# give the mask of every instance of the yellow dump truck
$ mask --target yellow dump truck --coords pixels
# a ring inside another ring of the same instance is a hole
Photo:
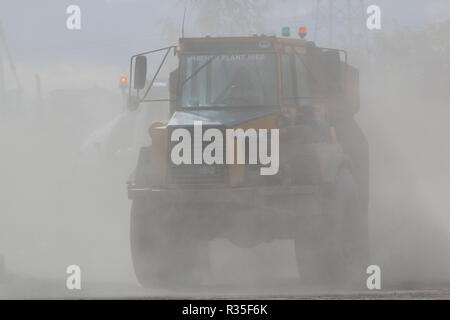
[[[368,250],[367,210],[368,206],[368,144],[353,116],[359,111],[359,72],[347,63],[347,53],[342,50],[319,48],[312,42],[302,39],[261,35],[246,37],[222,37],[182,38],[178,45],[136,55],[131,58],[128,107],[132,110],[138,108],[141,102],[153,102],[149,94],[161,68],[149,78],[147,74],[147,56],[155,52],[163,52],[163,62],[174,52],[180,64],[170,75],[169,120],[149,124],[149,145],[141,149],[136,168],[128,184],[128,196],[132,201],[130,234],[132,258],[138,280],[145,286],[197,281],[196,275],[207,269],[208,253],[207,244],[211,239],[223,238],[240,247],[253,247],[265,242],[281,239],[294,239],[300,279],[316,283],[348,282],[364,274]],[[262,168],[267,167],[267,161],[248,161],[257,150],[251,146],[251,129],[268,134],[265,139],[276,144],[267,146],[267,154],[278,152],[277,168],[269,174],[261,174]],[[183,141],[192,145],[193,151],[177,154],[186,161],[173,161],[174,149],[181,140],[179,133],[192,133],[194,138],[199,123],[203,133],[201,141]],[[227,160],[206,163],[194,158],[214,142],[218,144],[210,156]],[[230,138],[238,141],[230,150],[223,142],[223,149],[218,150],[220,133],[225,134],[232,129],[241,134]],[[244,162],[228,161],[237,147],[243,152]],[[216,138],[204,137],[204,131],[215,128]]]

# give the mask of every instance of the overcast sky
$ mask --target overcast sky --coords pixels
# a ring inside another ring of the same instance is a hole
[[[180,23],[184,6],[181,0],[4,0],[0,0],[0,14],[15,60],[20,64],[37,64],[43,67],[57,63],[88,63],[100,66],[113,66],[125,69],[132,54],[148,50],[169,44],[166,36],[161,36],[162,25],[170,19],[176,24]],[[422,28],[430,23],[450,18],[450,0],[366,0],[366,5],[377,4],[382,8],[383,32],[389,32],[389,26],[394,20],[400,24],[415,28]],[[262,33],[278,33],[282,26],[287,25],[294,27],[306,25],[312,29],[314,22],[314,0],[271,0],[270,10],[262,17],[263,27]],[[82,31],[69,31],[66,27],[66,8],[72,4],[80,5],[82,12]],[[188,14],[186,29],[189,30],[190,19]]]

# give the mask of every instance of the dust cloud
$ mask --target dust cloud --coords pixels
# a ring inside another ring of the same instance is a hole
[[[85,289],[81,296],[144,296],[148,291],[138,291],[129,250],[129,219],[130,203],[126,195],[126,182],[136,162],[138,147],[151,143],[146,135],[147,125],[166,116],[165,106],[144,106],[134,113],[124,110],[123,98],[115,82],[123,70],[119,68],[95,69],[93,65],[60,67],[56,70],[38,70],[37,66],[19,65],[20,74],[29,81],[28,88],[34,88],[34,73],[40,73],[44,90],[41,101],[34,89],[26,93],[21,101],[12,98],[14,91],[0,104],[0,173],[0,252],[4,257],[7,271],[5,292],[0,297],[63,297],[71,295],[65,290],[66,267],[75,263],[81,267]],[[362,105],[357,118],[368,138],[371,158],[371,196],[370,203],[371,263],[381,266],[383,287],[387,289],[418,288],[449,285],[450,281],[450,148],[450,92],[449,47],[446,42],[450,31],[450,23],[444,23],[419,31],[403,30],[380,36],[372,43],[371,65],[362,67]],[[282,287],[297,275],[293,244],[287,240],[261,245],[254,249],[238,249],[225,240],[215,240],[210,245],[212,271],[210,285],[205,294],[214,294],[214,286],[231,285],[227,292],[242,292],[246,286],[255,288],[262,283],[271,283],[264,290],[271,293],[302,292],[303,288]],[[434,29],[432,43],[416,41],[428,37]],[[171,292],[162,291],[156,293],[170,296]]]
[[[377,39],[378,48],[373,52],[374,63],[363,85],[363,109],[358,117],[367,134],[371,150],[371,197],[370,216],[372,232],[372,262],[382,267],[386,285],[398,285],[410,287],[448,283],[450,279],[450,236],[449,166],[450,148],[446,141],[450,132],[449,92],[446,87],[450,74],[448,59],[444,57],[449,48],[444,38],[449,32],[449,22],[428,27],[421,31],[413,31],[399,27],[391,36]],[[416,39],[427,39],[422,43]]]

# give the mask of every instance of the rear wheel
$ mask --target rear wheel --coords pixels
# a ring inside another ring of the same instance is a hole
[[[308,224],[301,227],[295,240],[295,244],[297,263],[301,280],[305,282],[317,284],[339,284],[351,286],[364,283],[365,267],[368,254],[368,235],[367,216],[362,208],[357,186],[351,172],[347,169],[341,169],[336,180],[323,200],[323,208],[321,216]]]
[[[136,276],[140,284],[146,287],[159,287],[192,285],[198,283],[204,271],[199,265],[205,260],[204,256],[208,253],[207,243],[199,241],[189,230],[179,216],[166,214],[162,208],[146,202],[145,198],[133,200],[130,225],[130,241],[133,264]]]

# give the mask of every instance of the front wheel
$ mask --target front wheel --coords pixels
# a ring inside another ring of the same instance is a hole
[[[200,281],[199,276],[204,273],[201,267],[208,249],[206,242],[199,241],[187,228],[179,216],[167,214],[162,208],[148,202],[145,198],[133,200],[130,225],[130,240],[132,260],[136,276],[140,284],[146,287],[155,287],[180,286],[196,284]]]

